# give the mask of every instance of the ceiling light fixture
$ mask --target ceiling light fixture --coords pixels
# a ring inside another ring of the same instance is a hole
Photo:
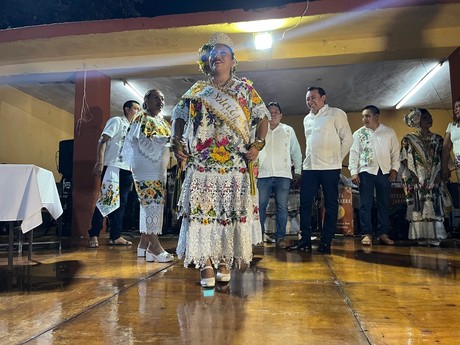
[[[395,109],[399,109],[424,85],[440,70],[444,61],[442,61],[439,63],[426,74],[409,92],[396,104]]]
[[[271,33],[264,32],[266,33],[258,33],[254,34],[254,41],[256,50],[266,50],[271,48],[272,46],[272,37]]]
[[[123,81],[122,80],[123,84],[123,85],[129,89],[130,89],[131,92],[135,95],[141,99],[145,98],[141,95],[141,93],[136,90],[128,81],[124,80]]]

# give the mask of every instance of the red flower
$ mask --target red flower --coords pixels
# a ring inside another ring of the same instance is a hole
[[[200,151],[201,151],[205,149],[210,146],[212,142],[212,138],[207,138],[209,139],[206,139],[204,143],[198,143],[197,146],[197,150]]]
[[[227,137],[225,137],[221,139],[217,144],[219,146],[225,146],[229,144],[229,141]]]
[[[201,166],[198,168],[199,172],[204,172],[205,170],[205,168]]]
[[[240,173],[244,173],[242,174],[246,173],[246,168],[241,168],[239,169]]]
[[[246,223],[246,217],[240,217],[240,222],[245,223]]]

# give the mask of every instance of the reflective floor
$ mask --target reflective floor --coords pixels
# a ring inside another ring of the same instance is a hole
[[[278,250],[271,244],[255,247],[253,265],[245,270],[233,269],[231,282],[208,290],[200,287],[198,270],[184,267],[181,261],[166,264],[148,263],[135,255],[138,237],[132,247],[117,247],[102,243],[98,249],[88,249],[85,242],[66,244],[60,254],[55,247],[34,247],[33,262],[27,261],[27,255],[15,256],[13,272],[7,272],[7,256],[5,251],[0,251],[0,344],[287,344],[459,344],[460,284],[455,272],[460,266],[460,239],[447,240],[440,248],[419,247],[402,242],[393,247],[374,245],[370,251],[363,252],[358,238],[341,238],[334,239],[331,256]],[[174,251],[177,238],[164,236],[161,241],[167,249]]]

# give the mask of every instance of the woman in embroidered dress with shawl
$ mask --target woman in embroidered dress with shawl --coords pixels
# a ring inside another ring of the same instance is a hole
[[[446,233],[443,222],[448,208],[452,206],[447,189],[441,178],[441,155],[443,143],[443,138],[439,135],[433,133],[429,130],[433,122],[431,114],[425,109],[412,109],[410,113],[405,116],[405,122],[408,126],[418,128],[415,132],[406,135],[402,140],[401,150],[402,178],[407,204],[406,219],[410,222],[409,231],[409,239],[417,239],[420,245],[432,245],[439,246],[441,239],[446,239]]]
[[[144,97],[143,110],[134,116],[129,127],[123,150],[123,160],[130,163],[133,175],[134,182],[140,205],[139,225],[141,234],[141,238],[137,250],[137,256],[145,257],[147,262],[169,262],[173,260],[173,256],[164,250],[159,241],[158,236],[162,232],[164,208],[166,197],[166,186],[167,168],[170,157],[170,152],[168,144],[171,134],[171,125],[161,116],[161,111],[164,106],[164,95],[158,90],[148,90]]]
[[[185,176],[178,205],[179,215],[183,217],[177,249],[178,258],[184,258],[184,267],[193,264],[201,269],[201,286],[206,287],[213,287],[216,280],[226,282],[230,280],[230,268],[234,262],[238,265],[244,264],[248,265],[252,259],[252,245],[261,242],[261,231],[257,205],[253,165],[257,159],[259,151],[263,148],[268,127],[269,112],[259,95],[248,81],[237,78],[233,75],[236,63],[231,38],[221,33],[212,34],[208,43],[200,49],[200,69],[211,77],[207,80],[197,82],[187,91],[173,110],[173,133],[171,143],[176,157],[185,169]],[[217,269],[216,275],[212,266]]]

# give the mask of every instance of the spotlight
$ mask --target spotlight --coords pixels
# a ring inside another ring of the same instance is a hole
[[[256,50],[266,50],[271,48],[272,46],[272,35],[269,33],[264,32],[266,33],[258,33],[254,34],[254,41]]]

